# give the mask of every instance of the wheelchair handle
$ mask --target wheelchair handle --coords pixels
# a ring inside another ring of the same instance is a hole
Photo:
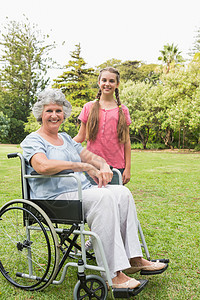
[[[10,158],[14,158],[18,157],[18,153],[17,152],[15,153],[11,153],[7,154],[8,160]]]

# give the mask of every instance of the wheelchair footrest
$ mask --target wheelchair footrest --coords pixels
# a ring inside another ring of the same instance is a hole
[[[168,264],[169,260],[167,259],[159,259],[157,260],[152,260],[150,261],[154,262],[158,261],[166,264],[165,267],[159,270],[150,271],[148,270],[141,270],[140,274],[143,275],[157,275],[162,273],[168,268]]]
[[[141,292],[147,284],[148,282],[148,280],[144,280],[143,279],[139,280],[141,284],[137,288],[133,289],[128,289],[130,288],[126,289],[124,288],[118,289],[114,288],[113,290],[113,294],[115,298],[129,298],[133,296],[135,296]]]
[[[156,259],[158,260],[154,259],[150,261],[155,262],[157,261],[165,263],[169,263],[169,259]]]

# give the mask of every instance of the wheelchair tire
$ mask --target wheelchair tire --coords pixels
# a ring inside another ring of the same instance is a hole
[[[57,273],[59,261],[59,252],[57,235],[53,226],[50,220],[43,210],[39,206],[28,200],[21,199],[10,201],[3,206],[0,211],[0,270],[3,275],[10,283],[19,288],[27,290],[41,290],[48,286],[53,280]]]
[[[106,300],[107,298],[108,291],[107,286],[105,282],[100,276],[94,275],[87,275],[86,278],[85,283],[88,289],[88,291],[85,290],[80,280],[79,280],[75,286],[73,294],[73,298],[74,300],[87,299],[93,299]]]

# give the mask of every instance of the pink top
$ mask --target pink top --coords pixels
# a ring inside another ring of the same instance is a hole
[[[125,168],[124,149],[124,144],[119,143],[117,133],[117,127],[119,115],[119,108],[118,107],[106,110],[100,108],[99,123],[99,128],[96,140],[87,142],[87,149],[92,152],[104,158],[108,164],[116,168]],[[95,101],[91,101],[86,103],[83,108],[79,116],[79,118],[82,122],[86,124],[88,119],[89,113],[92,105]],[[122,108],[125,114],[127,125],[131,124],[130,114],[128,108],[122,104]]]

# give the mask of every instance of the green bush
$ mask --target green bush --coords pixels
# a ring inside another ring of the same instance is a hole
[[[20,120],[18,120],[14,118],[10,118],[10,126],[9,130],[8,135],[5,139],[4,143],[13,144],[18,144],[25,138],[26,134],[24,131],[24,122]]]
[[[146,148],[147,149],[153,149],[151,150],[156,149],[166,149],[166,146],[164,144],[160,143],[147,143]],[[143,147],[142,143],[132,143],[131,145],[131,149],[143,149]]]
[[[10,119],[6,116],[2,113],[4,112],[0,112],[0,143],[4,143],[9,133],[10,123]]]
[[[147,147],[146,145],[147,149],[166,149],[166,148],[165,144],[159,143],[147,143]]]
[[[195,151],[200,151],[200,144],[196,145],[198,146],[195,146],[195,149],[194,147]]]
[[[132,143],[131,145],[131,149],[143,149],[143,145],[140,143]]]

